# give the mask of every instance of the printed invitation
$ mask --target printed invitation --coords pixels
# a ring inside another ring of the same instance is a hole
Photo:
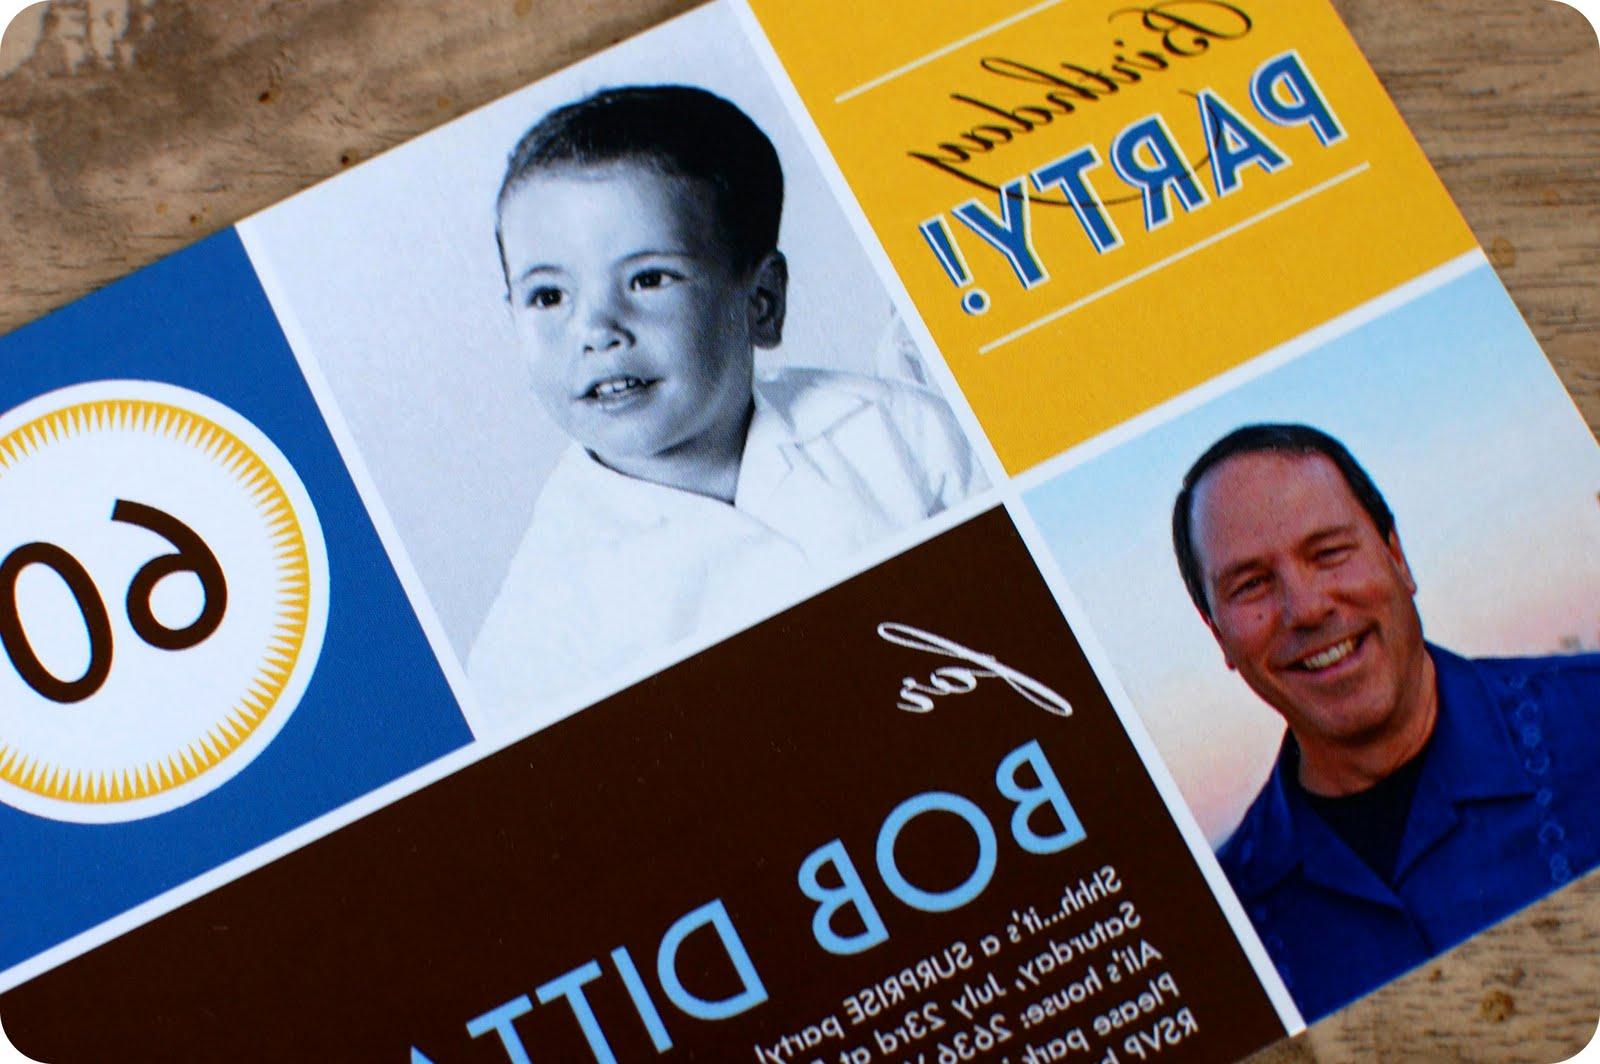
[[[40,1061],[196,1060],[905,1062],[1235,1060],[1339,1008],[1600,865],[1600,508],[1600,452],[1434,174],[1331,7],[1299,0],[852,6],[719,0],[446,125],[0,340],[0,837],[15,867],[0,916],[0,1015],[17,1048]],[[829,29],[847,18],[859,46],[840,51]]]

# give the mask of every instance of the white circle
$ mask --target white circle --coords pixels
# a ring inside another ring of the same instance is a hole
[[[0,416],[0,578],[0,744],[0,800],[37,816],[100,824],[143,818],[187,804],[236,775],[270,743],[300,700],[320,653],[328,611],[328,563],[320,522],[302,482],[282,452],[245,417],[212,399],[180,387],[144,381],[99,381],[50,392]],[[216,617],[206,620],[205,553],[220,567]],[[138,589],[136,575],[154,562],[155,582]],[[186,635],[163,634],[199,625]]]

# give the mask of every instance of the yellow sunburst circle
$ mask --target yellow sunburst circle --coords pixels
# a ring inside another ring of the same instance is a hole
[[[165,436],[204,455],[237,480],[251,498],[268,531],[277,565],[276,616],[272,635],[242,695],[213,726],[194,736],[187,746],[162,759],[113,771],[86,771],[44,761],[14,748],[0,735],[0,780],[39,797],[75,803],[105,805],[155,796],[184,785],[221,763],[257,731],[283,695],[306,643],[311,613],[311,567],[307,538],[287,491],[267,463],[229,429],[200,414],[165,402],[140,399],[106,399],[76,403],[27,421],[0,439],[0,479],[13,466],[52,444],[87,432],[130,431]]]

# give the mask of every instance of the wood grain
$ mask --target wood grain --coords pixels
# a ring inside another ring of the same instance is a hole
[[[0,44],[0,163],[7,207],[0,217],[0,333],[10,330],[310,184],[691,6],[676,0],[60,0],[25,12]],[[1600,421],[1600,65],[1594,32],[1578,12],[1552,0],[1334,0],[1449,187],[1593,430]],[[1600,875],[1595,875],[1258,1058],[1264,1062],[1428,1059],[1544,1062],[1565,1059],[1590,1040],[1600,1013]]]

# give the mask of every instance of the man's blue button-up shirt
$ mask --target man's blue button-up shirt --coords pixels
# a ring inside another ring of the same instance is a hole
[[[1469,660],[1430,645],[1439,684],[1439,713],[1418,780],[1393,875],[1387,883],[1368,867],[1309,806],[1295,780],[1299,751],[1287,735],[1272,774],[1218,857],[1306,1020],[1314,1020],[1437,954],[1600,863],[1600,656]]]

